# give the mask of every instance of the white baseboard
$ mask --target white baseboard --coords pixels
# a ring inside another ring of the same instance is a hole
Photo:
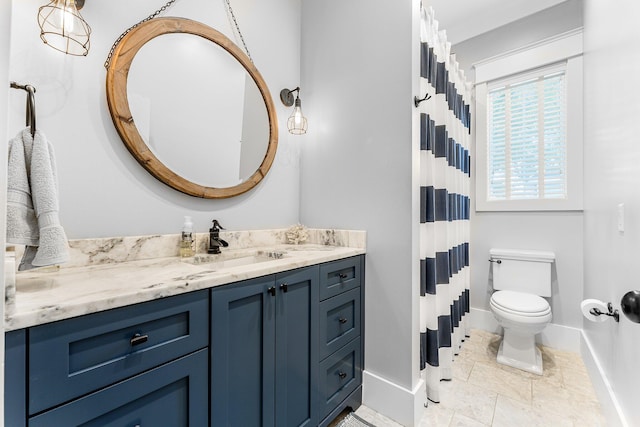
[[[539,344],[560,350],[581,353],[581,329],[550,323],[543,332],[537,335],[536,340]],[[502,333],[501,328],[498,324],[490,311],[473,308],[470,309],[470,327],[487,331],[498,334]]]
[[[581,334],[581,355],[590,377],[597,396],[601,406],[602,411],[609,425],[613,427],[628,427],[629,425],[619,404],[612,388],[602,368],[601,364],[593,351],[593,347],[583,331]]]
[[[473,308],[471,307],[469,315],[469,324],[472,329],[478,329],[490,332],[496,334],[501,334],[502,332],[501,328],[498,324],[493,316],[489,311]]]
[[[406,389],[374,374],[365,370],[363,373],[363,404],[377,412],[399,423],[404,426],[411,427],[418,426],[423,412],[426,399],[425,383],[421,379],[413,390]]]

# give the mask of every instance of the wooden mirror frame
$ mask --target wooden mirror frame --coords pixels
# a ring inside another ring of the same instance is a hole
[[[266,83],[247,55],[227,37],[218,31],[199,22],[183,18],[168,17],[150,20],[131,30],[120,42],[114,51],[107,71],[106,88],[109,111],[114,124],[122,140],[129,151],[144,168],[156,178],[174,189],[193,196],[212,199],[233,197],[246,192],[256,186],[266,175],[274,161],[278,140],[278,128],[275,107]],[[129,106],[127,91],[127,81],[130,68],[137,52],[148,42],[158,36],[172,33],[185,33],[200,36],[218,45],[235,58],[250,75],[258,87],[266,106],[270,127],[268,147],[261,165],[246,181],[231,187],[209,187],[192,182],[173,172],[156,157],[143,139],[135,125]]]

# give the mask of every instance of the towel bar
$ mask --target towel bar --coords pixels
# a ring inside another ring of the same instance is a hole
[[[12,88],[25,90],[28,94],[26,104],[26,125],[30,127],[31,132],[32,136],[35,136],[36,128],[35,100],[35,95],[36,89],[31,85],[21,85],[15,82],[10,82],[10,87]]]

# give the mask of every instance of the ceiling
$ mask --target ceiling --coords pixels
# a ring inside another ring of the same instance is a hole
[[[564,0],[436,0],[427,0],[423,3],[435,9],[435,17],[439,24],[439,28],[446,30],[448,40],[453,44],[463,41],[545,9],[563,2]]]

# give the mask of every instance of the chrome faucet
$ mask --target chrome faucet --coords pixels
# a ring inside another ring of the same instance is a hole
[[[209,237],[209,247],[207,252],[210,254],[220,254],[221,252],[220,247],[228,247],[228,243],[224,240],[219,237],[219,231],[224,228],[219,224],[218,220],[214,219],[213,224],[209,231],[210,236]]]

